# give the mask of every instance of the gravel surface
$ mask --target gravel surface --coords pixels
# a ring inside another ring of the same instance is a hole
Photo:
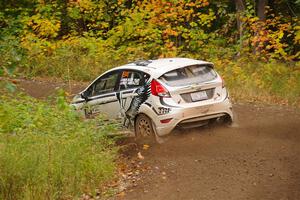
[[[244,104],[234,104],[236,121],[233,127],[211,126],[185,131],[175,130],[164,144],[153,144],[146,150],[139,144],[128,157],[133,160],[138,156],[133,152],[139,152],[145,158],[139,162],[144,170],[133,184],[113,199],[119,199],[132,200],[136,199],[151,200],[239,200],[251,199],[256,200],[260,199],[267,200],[300,200],[300,111],[292,108],[272,106],[263,106]]]

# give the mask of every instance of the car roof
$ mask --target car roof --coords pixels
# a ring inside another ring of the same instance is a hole
[[[211,65],[213,68],[213,63],[200,60],[198,60],[187,58],[160,58],[162,59],[150,60],[142,60],[131,63],[117,67],[111,69],[107,71],[100,75],[89,84],[83,91],[84,91],[88,88],[99,78],[108,73],[112,71],[119,70],[127,69],[136,70],[142,71],[149,74],[150,75],[154,78],[158,78],[167,72],[180,68],[187,66],[196,65]]]
[[[187,58],[161,58],[163,59],[151,60],[144,60],[138,61],[131,63],[118,67],[111,69],[110,71],[118,69],[130,69],[143,71],[151,75],[155,78],[159,77],[167,72],[180,68],[187,66],[194,65],[202,65],[207,64],[213,66],[213,64],[209,62]]]

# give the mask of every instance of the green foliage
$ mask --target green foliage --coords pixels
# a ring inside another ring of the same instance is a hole
[[[299,52],[298,35],[298,28],[299,20],[297,16],[292,16],[289,20],[281,13],[276,14],[275,11],[268,6],[267,5],[266,10],[267,20],[260,20],[256,15],[256,11],[252,1],[247,1],[247,8],[241,19],[243,23],[243,28],[244,34],[242,39],[244,43],[240,51],[247,52],[252,52],[256,54],[257,58],[268,59],[285,60],[290,61],[295,60],[299,60],[300,56]],[[245,46],[248,45],[248,48]]]
[[[24,49],[21,48],[19,42],[17,38],[13,36],[7,36],[3,38],[3,40],[0,39],[0,76],[5,76],[3,75],[9,76],[13,76],[13,75],[17,68],[21,65],[25,63],[24,58],[25,60],[25,54]]]
[[[243,24],[243,37],[241,37],[236,25],[237,15],[234,1],[190,0],[163,1],[159,0],[146,1],[114,0],[50,1],[31,1],[24,0],[13,3],[6,1],[0,13],[0,67],[0,76],[10,76],[12,72],[30,77],[37,76],[52,76],[65,79],[88,80],[94,78],[109,68],[138,59],[154,59],[160,57],[167,57],[180,56],[220,62],[226,65],[227,60],[231,60],[228,70],[234,69],[234,65],[239,65],[241,60],[251,56],[250,64],[242,64],[243,73],[238,75],[237,80],[251,79],[252,73],[247,73],[258,59],[260,63],[254,70],[269,70],[273,73],[268,74],[274,78],[266,78],[277,83],[264,83],[260,90],[270,91],[277,90],[283,91],[281,84],[276,85],[280,80],[276,78],[277,74],[275,68],[271,67],[272,71],[265,67],[275,63],[288,70],[281,71],[289,74],[279,75],[295,77],[287,80],[298,82],[298,77],[290,67],[290,62],[299,62],[300,56],[300,33],[299,16],[296,15],[300,9],[298,1],[269,1],[265,21],[258,20],[255,1],[246,0],[247,4],[246,9],[243,13],[239,13]],[[260,82],[265,82],[266,77],[258,77]],[[239,58],[238,62],[231,61]],[[282,65],[283,60],[288,63]]]
[[[36,74],[54,75],[52,66],[42,68],[53,61],[56,65],[57,57],[62,57],[61,61],[67,63],[71,62],[71,68],[75,67],[73,55],[94,60],[90,63],[79,60],[78,64],[81,68],[86,64],[95,64],[98,69],[104,67],[97,63],[106,58],[121,61],[133,60],[142,58],[169,57],[192,53],[205,54],[208,47],[213,52],[219,54],[218,50],[226,48],[231,53],[247,54],[249,52],[259,53],[257,57],[291,60],[299,60],[299,20],[297,16],[286,17],[281,13],[290,13],[285,8],[287,2],[275,1],[268,7],[267,22],[260,22],[256,16],[255,6],[252,1],[247,1],[247,7],[243,17],[245,32],[243,49],[236,48],[239,42],[236,29],[236,12],[234,3],[226,1],[203,0],[195,1],[186,0],[170,1],[155,0],[151,1],[105,0],[57,1],[37,1],[29,2],[24,0],[15,5],[7,3],[0,14],[0,25],[2,29],[1,36],[15,36],[21,40],[17,47],[22,49],[27,56],[26,67],[19,63],[20,71],[30,72],[32,76]],[[59,54],[63,51],[70,51],[71,55]],[[297,2],[289,4],[297,10]],[[213,58],[216,54],[210,54]],[[64,73],[58,72],[58,76]],[[80,75],[76,74],[74,78]],[[63,70],[58,67],[53,67]]]
[[[274,61],[268,63],[264,63],[259,61],[254,61],[255,57],[253,58],[241,58],[235,61],[227,60],[229,59],[218,60],[214,60],[214,62],[218,71],[225,80],[227,86],[230,90],[231,96],[237,100],[256,101],[256,100],[268,103],[279,103],[300,106],[300,67],[299,63],[291,63],[287,64]]]
[[[112,146],[113,143],[105,135],[114,130],[113,126],[102,126],[99,129],[99,123],[102,123],[101,119],[97,119],[84,121],[75,113],[69,107],[61,94],[57,99],[57,106],[51,106],[48,104],[23,95],[18,95],[14,97],[11,95],[7,96],[1,96],[0,101],[0,193],[0,199],[67,199],[74,198],[84,193],[94,193],[96,188],[112,177],[114,172],[114,168],[115,150]]]

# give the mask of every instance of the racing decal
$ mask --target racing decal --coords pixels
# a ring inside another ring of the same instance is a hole
[[[158,112],[153,106],[152,109],[156,114],[157,115],[164,115],[168,114],[171,110],[171,108],[159,107],[158,108]]]
[[[159,115],[162,115],[170,113],[171,109],[172,108],[158,107],[158,111]]]
[[[72,104],[76,104],[85,103],[87,101],[85,100],[79,100],[75,102],[72,102]]]
[[[71,103],[73,104],[78,104],[88,102],[93,100],[104,99],[102,98],[112,97],[116,95],[114,94],[107,94],[105,95],[101,95],[93,97],[91,97],[86,100],[81,100],[74,102]],[[101,104],[109,103],[112,101],[107,101],[109,102],[107,102]]]
[[[123,70],[119,84],[120,92],[117,92],[117,97],[120,106],[119,117],[121,117],[123,121],[123,126],[127,128],[133,127],[135,118],[138,113],[140,107],[149,97],[151,92],[150,87],[149,75],[144,73],[132,70]]]
[[[178,108],[178,106],[175,106],[167,104],[163,99],[163,97],[159,97],[160,103],[165,106],[168,107]]]
[[[98,114],[96,113],[101,113],[102,109],[101,105],[102,106],[106,104],[115,102],[118,100],[109,100],[111,101],[106,101],[99,103],[98,103],[95,105],[84,104],[82,108],[84,110],[85,116],[89,117],[93,117],[91,116]]]
[[[118,99],[120,104],[121,110],[122,111],[120,111],[123,118],[123,126],[128,127],[126,128],[133,127],[134,123],[134,119],[137,114],[140,107],[149,97],[150,95],[150,82],[147,82],[146,84],[136,89],[132,92],[134,94],[129,98],[124,98],[121,96],[125,94],[125,92],[120,92],[117,96]],[[128,108],[126,108],[126,104],[127,105],[129,104]],[[126,102],[131,99],[131,102]]]
[[[145,101],[145,105],[149,106],[154,111],[156,115],[164,115],[170,113],[172,109],[170,108],[162,107],[158,107],[158,112],[150,103],[146,102]]]
[[[91,100],[101,99],[109,97],[112,97],[116,95],[114,94],[103,94],[105,95],[100,95],[93,97],[90,98],[86,101],[93,101]]]

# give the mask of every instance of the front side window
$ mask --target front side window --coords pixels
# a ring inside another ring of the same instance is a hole
[[[118,80],[119,74],[119,72],[113,72],[106,74],[98,79],[87,91],[88,96],[95,96],[110,93],[115,91],[115,88]]]

